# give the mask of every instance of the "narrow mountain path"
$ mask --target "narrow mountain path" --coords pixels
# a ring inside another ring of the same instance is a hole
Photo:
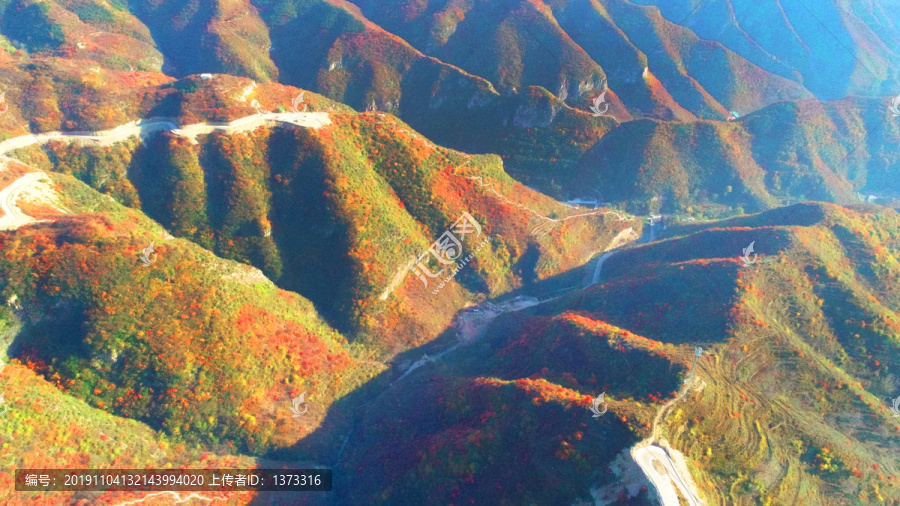
[[[614,251],[610,251],[603,254],[597,261],[592,278],[590,282],[586,287],[592,286],[598,283],[600,274],[602,267],[603,263],[610,257],[614,254]]]
[[[6,155],[12,151],[37,144],[43,144],[53,141],[75,142],[89,145],[108,146],[125,140],[133,136],[143,137],[165,131],[195,140],[197,136],[218,131],[233,133],[253,130],[264,125],[288,124],[306,128],[318,128],[332,123],[327,112],[300,112],[298,113],[279,113],[255,114],[226,123],[207,122],[183,126],[176,125],[173,118],[152,118],[137,120],[105,131],[49,132],[19,136],[0,142],[0,156]]]
[[[6,187],[0,190],[0,209],[2,209],[3,215],[0,219],[0,230],[14,230],[24,225],[38,221],[20,210],[16,205],[16,201],[24,190],[42,179],[46,179],[47,175],[42,172],[31,172],[21,176]]]
[[[695,359],[691,369],[677,396],[659,408],[653,421],[651,436],[635,445],[630,452],[633,459],[654,486],[663,506],[680,506],[682,502],[678,492],[686,499],[688,504],[692,506],[699,506],[704,504],[688,471],[683,455],[670,447],[667,442],[659,439],[660,425],[671,408],[678,402],[683,400],[693,384],[693,380],[699,355]]]
[[[667,442],[659,438],[662,423],[673,406],[684,399],[692,385],[699,356],[696,355],[688,376],[677,395],[658,409],[654,418],[650,437],[634,445],[630,451],[631,458],[654,487],[663,506],[680,506],[686,500],[688,505],[697,506],[704,504],[689,473],[683,455],[669,446]],[[604,263],[619,250],[617,245],[605,251],[597,260],[593,272],[584,289],[597,285]],[[634,244],[645,244],[656,240],[655,224],[651,223],[649,234],[643,234]]]

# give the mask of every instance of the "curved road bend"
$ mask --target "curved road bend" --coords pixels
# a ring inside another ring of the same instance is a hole
[[[592,286],[598,283],[599,278],[602,266],[605,261],[616,252],[614,251],[610,251],[603,254],[597,261],[592,278],[591,282],[586,287]]]
[[[23,225],[38,221],[24,213],[17,207],[15,203],[20,194],[27,186],[47,177],[43,172],[30,172],[22,176],[0,191],[0,208],[3,212],[3,216],[0,219],[0,230],[13,230],[18,228]]]
[[[679,491],[691,506],[699,506],[704,503],[698,496],[692,486],[682,478],[675,461],[666,449],[653,442],[649,445],[633,449],[631,453],[634,460],[653,484],[661,501],[664,506],[680,506]]]
[[[284,123],[307,128],[318,128],[331,123],[328,112],[304,112],[300,113],[280,113],[256,114],[225,123],[201,123],[180,127],[170,120],[162,119],[137,120],[106,131],[88,132],[49,132],[23,135],[0,142],[0,157],[14,150],[37,144],[43,144],[54,140],[74,142],[86,142],[101,145],[109,145],[123,141],[132,136],[142,137],[158,132],[169,131],[177,135],[194,139],[199,135],[220,131],[231,133],[251,130],[267,124]]]

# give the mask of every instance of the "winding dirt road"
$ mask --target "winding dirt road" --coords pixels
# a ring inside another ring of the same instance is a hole
[[[658,410],[653,422],[651,436],[632,447],[631,454],[633,459],[652,483],[663,506],[678,506],[682,505],[678,492],[684,497],[691,506],[699,506],[704,504],[691,477],[682,454],[670,447],[666,441],[659,438],[660,422],[665,419],[666,413],[678,402],[683,400],[693,383],[698,354],[685,382],[677,396],[669,401]]]
[[[668,411],[678,402],[684,399],[693,382],[697,359],[696,358],[687,379],[677,396],[659,408],[653,420],[651,436],[632,447],[630,451],[631,457],[656,490],[657,495],[663,506],[681,506],[683,497],[690,506],[699,506],[704,504],[691,477],[682,454],[669,446],[667,442],[659,439],[660,423],[665,417]],[[615,242],[597,259],[592,275],[584,288],[598,284],[603,264],[617,251],[620,242],[628,242],[637,239],[630,228],[617,235]],[[644,234],[637,243],[651,242],[656,239],[652,224],[648,242]]]
[[[215,123],[209,122],[183,126],[177,125],[172,118],[151,118],[133,121],[109,130],[102,131],[50,132],[23,135],[0,142],[0,157],[15,150],[37,144],[43,144],[53,141],[75,142],[89,145],[108,146],[135,136],[142,138],[149,135],[165,131],[196,141],[196,136],[219,131],[233,133],[253,130],[261,126],[270,125],[288,124],[306,128],[319,128],[332,123],[327,112],[303,112],[299,113],[278,113],[256,114],[225,123]]]
[[[24,213],[14,204],[22,192],[31,185],[36,183],[42,179],[46,179],[47,175],[42,172],[32,172],[24,175],[19,178],[0,191],[0,208],[3,212],[3,216],[0,219],[0,230],[14,230],[24,225],[39,221]]]

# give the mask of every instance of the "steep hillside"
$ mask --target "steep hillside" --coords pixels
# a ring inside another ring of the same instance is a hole
[[[62,0],[57,1],[35,2],[15,0],[4,0],[0,5],[0,40],[4,41],[4,50],[0,55],[12,54],[12,58],[19,61],[33,57],[39,62],[48,59],[61,58],[89,66],[96,65],[110,70],[135,71],[159,71],[163,64],[163,57],[147,27],[139,21],[124,3]]]
[[[100,469],[107,468],[130,469],[171,467],[176,469],[219,468],[247,469],[257,467],[257,460],[250,457],[198,449],[153,430],[140,422],[116,417],[62,392],[54,385],[27,367],[33,364],[6,364],[0,372],[0,384],[5,398],[0,408],[4,418],[0,439],[3,443],[0,499],[6,504],[57,504],[65,500],[78,500],[75,493],[55,492],[48,494],[14,491],[14,470],[28,468],[54,468],[61,469],[84,468]],[[152,494],[147,492],[95,492],[92,499],[96,502],[120,503],[129,500],[138,500]],[[253,500],[253,494],[244,492],[228,494],[216,493],[200,494],[208,499],[218,497],[243,502]],[[189,495],[189,493],[155,494],[156,499],[176,501]]]
[[[538,85],[567,97],[571,105],[584,109],[603,88],[602,81],[608,79],[608,85],[634,116],[650,116],[662,119],[689,119],[695,115],[715,119],[724,119],[732,109],[754,110],[776,101],[810,97],[802,87],[766,72],[716,43],[701,40],[691,32],[667,21],[656,10],[638,6],[623,0],[593,2],[588,0],[488,3],[445,1],[424,4],[402,0],[384,1],[356,0],[366,16],[427,54],[488,79],[500,91],[520,90],[529,85]],[[741,82],[748,79],[756,81],[765,92],[747,91]]]
[[[656,5],[667,19],[689,28],[699,36],[721,44],[767,71],[802,84],[822,100],[838,99],[850,95],[895,95],[900,85],[897,66],[893,64],[900,49],[900,28],[894,15],[895,3],[885,0],[858,2],[847,0],[830,0],[814,2],[795,2],[779,0],[762,5],[748,0],[730,0],[699,5],[686,1],[658,0],[633,0],[639,4]]]
[[[5,139],[33,132],[61,130],[89,130],[110,128],[149,114],[153,106],[146,100],[157,86],[164,86],[173,79],[162,74],[139,71],[115,71],[89,65],[82,61],[59,58],[50,58],[34,61],[25,58],[0,67],[0,82],[5,94],[6,112],[0,118],[0,137]]]
[[[605,262],[604,282],[596,297],[586,296],[566,310],[590,310],[597,316],[656,339],[702,345],[714,355],[700,361],[698,390],[665,421],[663,434],[697,466],[696,476],[714,502],[744,504],[755,502],[784,504],[806,496],[823,505],[897,500],[896,432],[900,429],[887,408],[899,385],[891,372],[900,358],[900,293],[897,289],[900,214],[877,206],[850,209],[820,204],[799,205],[710,225],[688,225],[668,231],[672,239],[622,252]],[[735,258],[753,241],[756,253],[749,255],[750,267]]]
[[[78,138],[60,137],[42,145],[48,155],[32,146],[16,155],[54,171],[72,174],[127,205],[143,210],[177,236],[186,238],[221,255],[259,268],[282,288],[296,291],[311,300],[331,324],[350,335],[386,347],[423,342],[445,329],[454,311],[474,298],[497,294],[547,278],[582,264],[625,229],[639,227],[630,217],[606,210],[586,210],[564,206],[519,184],[505,174],[497,156],[471,156],[437,147],[394,118],[377,113],[357,114],[337,111],[318,113],[328,123],[318,128],[256,128],[191,137],[177,132],[147,134],[140,143],[132,140],[103,146],[72,144]],[[477,258],[458,264],[462,272],[439,294],[432,293],[443,278],[436,277],[443,266],[430,256],[428,247],[466,213],[480,226],[478,243],[489,238],[485,245],[462,244],[466,255],[477,252]],[[260,87],[251,93],[265,108],[275,108],[272,86]],[[419,260],[429,269],[430,284],[424,284],[413,273]],[[188,100],[182,108],[188,118],[201,104]],[[312,95],[308,105],[314,110],[324,106]]]
[[[0,34],[10,49],[23,49],[17,58],[49,59],[62,58],[94,64],[109,70],[161,71],[175,77],[206,72],[248,77],[262,82],[279,81],[317,91],[361,109],[371,106],[396,113],[404,94],[435,95],[436,85],[470,94],[482,88],[481,77],[505,94],[538,85],[566,98],[569,104],[585,110],[599,92],[608,88],[620,121],[633,115],[669,119],[725,119],[731,110],[750,112],[780,100],[792,100],[811,97],[802,84],[809,80],[818,90],[852,72],[852,81],[871,95],[890,92],[890,75],[864,75],[887,65],[893,46],[890,36],[896,28],[878,18],[884,7],[852,8],[852,14],[817,13],[854,48],[868,46],[877,48],[865,61],[852,71],[853,54],[847,52],[837,76],[813,71],[822,67],[815,59],[802,60],[808,53],[835,54],[836,42],[812,25],[792,8],[783,24],[804,29],[796,38],[815,42],[814,48],[772,47],[772,38],[758,31],[759,20],[774,16],[771,11],[750,16],[742,6],[706,7],[700,17],[685,4],[663,6],[664,12],[625,0],[593,1],[589,0],[468,4],[447,0],[426,6],[404,0],[383,2],[332,0],[224,0],[201,5],[180,0],[157,2],[138,0],[112,5],[100,2],[60,0],[36,3],[9,1],[1,3]],[[869,78],[889,81],[879,87],[861,87]],[[841,98],[832,92],[820,95],[826,98]],[[735,11],[738,21],[724,18]],[[403,87],[391,86],[402,79]]]
[[[516,168],[539,170],[551,176],[571,168],[584,151],[618,122],[632,117],[619,100],[611,100],[610,116],[594,117],[566,106],[560,99],[537,87],[523,86],[519,93],[498,93],[490,81],[423,53],[402,39],[366,19],[356,6],[344,1],[306,1],[260,0],[256,2],[262,16],[271,27],[274,60],[281,70],[281,82],[311,90],[360,110],[375,110],[394,114],[430,139],[440,144],[470,152],[499,154]],[[310,23],[309,19],[322,20],[320,24]]]
[[[603,471],[618,453],[648,433],[654,405],[679,387],[679,377],[690,365],[690,355],[672,345],[653,341],[581,314],[567,313],[551,318],[505,319],[481,342],[463,346],[434,365],[426,365],[377,399],[361,419],[340,468],[346,492],[341,497],[351,503],[368,503],[379,497],[392,503],[444,504],[449,502],[507,504],[566,504],[590,498],[589,489],[599,480],[608,484],[616,479]],[[588,409],[594,396],[607,393],[608,413],[595,419]],[[647,500],[647,487],[640,493]]]
[[[661,436],[687,455],[691,473],[709,504],[789,504],[804,498],[823,505],[898,501],[895,433],[900,429],[887,408],[899,385],[892,372],[900,359],[900,264],[900,214],[878,206],[847,208],[824,204],[804,204],[728,221],[670,228],[669,239],[616,252],[604,264],[600,285],[573,291],[549,303],[499,317],[484,338],[417,370],[379,399],[357,425],[358,437],[341,466],[355,486],[346,497],[361,502],[377,497],[400,503],[492,502],[497,504],[570,503],[593,496],[641,501],[641,482],[622,474],[630,455],[614,456],[647,435],[657,409],[680,388],[697,345],[704,349],[684,396],[673,402],[658,426]],[[609,411],[596,419],[589,410],[591,398],[605,391]],[[751,241],[757,247],[748,267],[737,258]]]
[[[113,203],[68,176],[53,174],[42,190],[26,189],[24,195],[55,195],[52,200],[18,199],[24,213],[43,221],[0,233],[0,296],[9,306],[1,308],[4,325],[18,328],[7,353],[57,385],[62,391],[119,416],[135,419],[186,441],[208,445],[225,444],[240,451],[258,454],[295,443],[314,430],[326,415],[329,404],[374,376],[383,366],[354,358],[346,340],[321,320],[310,302],[295,294],[279,290],[255,268],[220,259],[188,241],[167,236],[162,228],[139,213]],[[305,391],[311,413],[299,423],[291,418],[290,400]],[[139,258],[151,242],[155,248],[146,267]]]
[[[266,25],[260,18],[256,9],[248,0],[219,0],[207,2],[192,2],[181,0],[154,1],[142,0],[131,0],[127,2],[134,15],[148,27],[165,58],[162,71],[179,77],[206,72],[238,75],[262,81],[277,81],[279,71],[269,54],[272,45]]]
[[[818,505],[900,504],[900,177],[900,37],[895,0],[729,1],[670,0],[0,0],[0,485],[0,503],[410,505]],[[321,468],[334,470],[333,491],[309,493],[13,492],[14,470],[24,468]]]
[[[889,111],[885,100],[847,99],[828,103],[808,101],[776,104],[732,122],[701,121],[690,123],[679,123],[644,120],[625,123],[606,136],[584,155],[578,175],[563,185],[571,192],[589,193],[590,189],[600,192],[606,201],[622,202],[630,212],[705,213],[712,215],[738,208],[751,212],[767,209],[785,201],[822,200],[845,204],[859,201],[858,194],[895,194],[900,192],[900,182],[891,175],[900,169],[900,125]]]
[[[489,93],[487,102],[471,109],[458,104],[446,110],[454,119],[446,123],[430,121],[428,115],[414,116],[416,124],[426,125],[422,134],[453,146],[470,145],[477,152],[497,152],[516,179],[557,198],[590,197],[628,205],[631,211],[697,212],[713,216],[740,208],[749,212],[768,208],[777,203],[813,199],[844,203],[857,201],[857,194],[889,195],[900,191],[890,175],[896,166],[897,124],[885,101],[856,98],[824,103],[809,101],[780,103],[733,121],[662,122],[641,119],[620,125],[608,117],[599,117],[566,106],[546,90],[531,88],[525,93],[510,98]],[[41,66],[6,69],[18,87],[9,93],[10,112],[0,117],[0,127],[8,137],[24,134],[29,128],[37,131],[110,129],[142,117],[158,117],[182,124],[237,119],[259,112],[286,112],[299,97],[299,109],[311,111],[346,111],[350,109],[317,94],[275,84],[257,85],[250,80],[220,74],[209,80],[195,76],[172,82],[158,74],[110,71],[94,73],[59,59]],[[71,89],[54,77],[60,74],[79,81],[80,99],[62,98]],[[116,197],[127,203],[134,201],[127,188],[119,188]],[[118,93],[99,93],[110,85]],[[457,129],[454,124],[471,124],[471,128]]]
[[[26,6],[14,2],[5,4],[5,35],[11,47],[0,70],[0,87],[8,90],[9,113],[0,118],[0,128],[12,136],[31,131],[107,129],[141,117],[179,117],[182,124],[239,118],[254,111],[253,98],[264,108],[288,108],[294,96],[266,102],[264,94],[282,95],[277,85],[261,86],[248,96],[247,87],[257,83],[235,77],[300,86],[357,109],[390,112],[437,143],[467,152],[500,154],[519,180],[557,198],[581,197],[571,190],[583,154],[620,123],[643,117],[666,121],[720,120],[756,111],[779,101],[812,97],[797,81],[799,61],[774,69],[714,41],[699,38],[693,31],[665,19],[657,9],[623,0],[596,2],[585,0],[486,4],[383,2],[328,0],[259,0],[253,3],[221,2],[199,6],[181,1],[129,3],[127,7],[64,2]],[[843,182],[842,168],[814,166],[795,180],[829,188],[779,195],[778,181],[743,183],[748,189],[735,194],[733,183],[698,189],[676,188],[682,209],[686,194],[694,193],[691,204],[712,203],[758,211],[776,199],[807,197],[849,202],[846,196],[863,187]],[[830,115],[859,116],[866,125],[835,125],[841,146],[856,145],[883,115],[858,112],[853,104]],[[663,192],[656,183],[629,185],[622,191],[599,190],[608,201],[639,201]],[[733,173],[759,172],[750,160],[736,160],[724,153],[716,156]],[[688,163],[701,156],[689,147],[662,158]],[[746,151],[737,139],[717,138],[712,143],[730,151]],[[764,129],[761,150],[779,149],[780,140]],[[623,160],[607,143],[625,144],[614,137],[594,149]],[[212,79],[186,78],[173,83],[169,77],[201,73],[217,73]],[[685,133],[664,132],[662,137],[705,137],[688,126]],[[596,115],[588,108],[602,93],[604,114]],[[637,149],[651,140],[629,136],[626,142]],[[44,31],[57,42],[30,40]],[[885,157],[877,148],[869,150],[875,164]],[[881,77],[880,94],[888,91],[890,79]],[[47,30],[24,30],[35,23],[47,24]],[[589,153],[587,164],[606,163]],[[116,42],[93,39],[116,35]],[[586,180],[578,179],[573,188],[583,188]]]
[[[26,60],[0,69],[0,88],[6,89],[7,113],[0,115],[0,138],[10,138],[33,132],[108,130],[142,118],[172,121],[184,125],[203,122],[220,122],[243,118],[258,112],[288,112],[299,97],[298,111],[351,110],[346,106],[313,93],[272,83],[258,84],[246,78],[217,74],[206,79],[197,75],[174,81],[163,74],[102,69],[59,58],[46,58],[36,64]],[[484,81],[454,70],[447,75],[441,70],[432,82],[428,72],[421,74],[428,86],[436,86],[433,96],[413,92],[402,94],[396,114],[402,114],[406,122],[433,141],[446,146],[473,152],[500,154],[508,164],[524,171],[541,173],[549,180],[561,177],[572,170],[586,150],[618,123],[610,116],[597,117],[569,107],[542,88],[530,88],[520,95],[500,96]],[[365,103],[338,92],[335,97],[364,109]],[[372,83],[366,82],[359,85],[365,96],[373,96],[364,91]],[[395,90],[389,82],[386,91]]]

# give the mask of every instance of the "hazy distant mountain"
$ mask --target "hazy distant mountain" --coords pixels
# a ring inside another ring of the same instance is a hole
[[[719,43],[767,71],[799,83],[823,100],[839,99],[849,95],[879,96],[900,94],[900,68],[897,64],[900,51],[900,26],[896,13],[900,5],[894,0],[824,0],[809,2],[779,0],[763,3],[747,0],[729,0],[717,2],[693,2],[686,0],[633,0],[637,4],[656,5],[667,19],[690,29],[699,36]],[[761,88],[756,81],[749,86]]]
[[[682,213],[689,209],[742,209],[753,212],[777,206],[781,203],[809,199],[847,204],[859,201],[859,194],[900,194],[900,125],[889,111],[885,101],[870,99],[846,99],[832,102],[801,101],[775,104],[733,122],[703,121],[684,123],[643,120],[624,123],[609,133],[585,154],[579,170],[567,186],[570,192],[584,194],[602,194],[604,200],[627,203],[630,211],[640,213],[659,210]]]

